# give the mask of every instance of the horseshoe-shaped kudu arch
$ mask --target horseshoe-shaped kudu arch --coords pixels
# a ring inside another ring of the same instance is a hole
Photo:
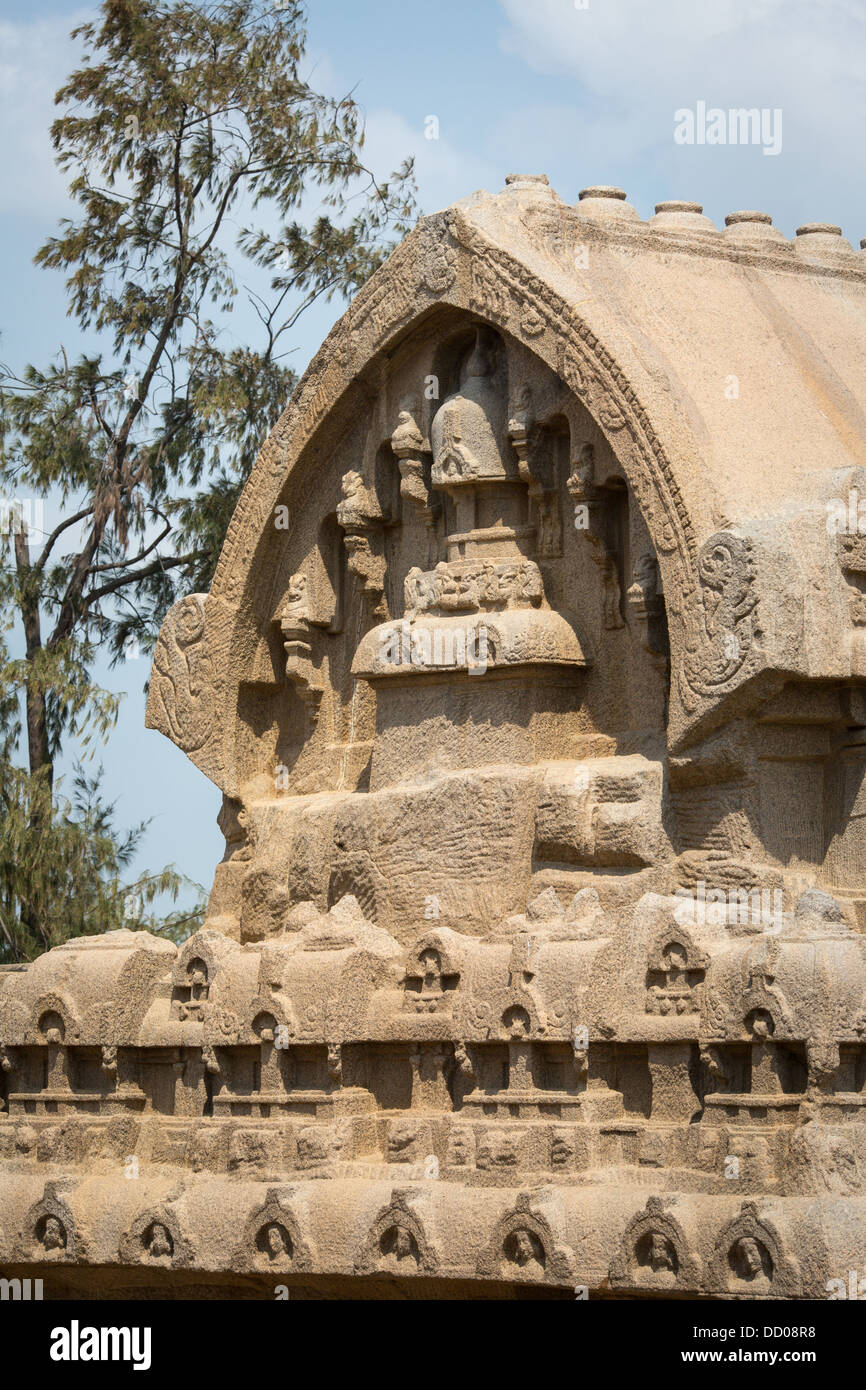
[[[832,226],[808,224],[789,242],[762,212],[737,212],[718,230],[693,203],[664,203],[644,222],[616,188],[592,188],[570,207],[539,177],[510,177],[499,195],[477,194],[418,225],[358,295],[320,350],[263,449],[236,511],[210,593],[184,598],[167,617],[155,652],[147,717],[222,790],[225,843],[203,929],[179,948],[139,930],[77,938],[0,977],[0,1226],[5,1260],[67,1289],[218,1297],[285,1284],[291,1296],[406,1295],[554,1296],[815,1299],[866,1263],[866,557],[857,506],[866,493],[866,260]]]

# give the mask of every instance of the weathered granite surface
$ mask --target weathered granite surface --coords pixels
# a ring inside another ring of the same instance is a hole
[[[866,549],[857,507],[866,490],[866,259],[829,226],[805,226],[791,243],[759,212],[733,214],[719,231],[694,204],[662,204],[645,223],[617,189],[591,189],[571,208],[539,178],[516,178],[423,221],[361,292],[327,339],[263,450],[238,506],[210,593],[183,599],[166,619],[154,660],[147,717],[223,790],[226,854],[217,869],[204,929],[181,947],[126,930],[73,941],[0,978],[0,1259],[13,1268],[52,1266],[59,1288],[213,1294],[289,1287],[294,1298],[354,1289],[498,1296],[537,1290],[619,1297],[826,1298],[828,1283],[866,1265]]]

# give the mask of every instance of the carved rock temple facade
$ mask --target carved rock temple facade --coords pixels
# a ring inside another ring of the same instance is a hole
[[[617,189],[589,189],[572,208],[540,178],[511,177],[499,195],[478,194],[419,224],[354,300],[323,346],[263,449],[235,514],[210,593],[184,598],[167,617],[155,654],[147,715],[222,791],[225,844],[203,928],[180,948],[137,930],[71,940],[27,966],[0,970],[0,1260],[62,1290],[267,1295],[284,1283],[293,1296],[512,1296],[825,1298],[827,1281],[866,1267],[866,554],[857,508],[866,491],[866,260],[832,226],[808,224],[789,242],[761,212],[736,213],[718,230],[693,203],[664,203],[644,222]]]

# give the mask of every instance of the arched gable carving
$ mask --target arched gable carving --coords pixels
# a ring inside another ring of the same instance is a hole
[[[406,959],[404,981],[404,1007],[413,1012],[434,1013],[451,1010],[455,993],[459,986],[463,967],[445,943],[442,936],[434,931],[426,934],[413,946]]]
[[[433,1273],[438,1269],[439,1261],[423,1222],[413,1204],[417,1193],[394,1189],[389,1203],[381,1209],[355,1259],[354,1272],[363,1275],[381,1272],[397,1272],[403,1275]]]
[[[232,1255],[230,1267],[241,1271],[308,1272],[314,1268],[314,1254],[308,1240],[303,1236],[299,1219],[290,1203],[294,1193],[294,1187],[282,1190],[276,1188],[268,1190],[265,1201],[251,1212],[245,1224],[243,1240]]]
[[[690,1246],[682,1227],[670,1210],[666,1209],[670,1199],[652,1195],[647,1200],[645,1209],[632,1217],[623,1233],[621,1249],[612,1262],[610,1269],[611,1286],[624,1288],[640,1286],[649,1288],[693,1290],[700,1286],[701,1262]]]
[[[62,1021],[62,1043],[67,1046],[74,1044],[80,1035],[80,1023],[77,1013],[67,998],[61,994],[51,991],[40,996],[33,1006],[31,1023],[28,1029],[28,1041],[45,1042],[45,1021],[53,1015]]]
[[[151,1265],[164,1268],[188,1268],[193,1260],[193,1248],[182,1232],[177,1214],[173,1207],[166,1202],[146,1207],[136,1215],[120,1242],[119,1255],[121,1263]]]
[[[498,1221],[488,1244],[478,1258],[477,1273],[482,1277],[524,1282],[541,1282],[561,1284],[574,1282],[574,1259],[570,1250],[558,1240],[548,1218],[541,1211],[532,1209],[533,1193],[523,1192],[518,1195],[515,1207]]]
[[[691,702],[690,717],[708,697],[724,694],[749,675],[757,655],[745,631],[754,610],[751,554],[746,562],[746,543],[725,531],[700,546],[694,522],[688,514],[675,471],[652,424],[649,411],[618,362],[566,299],[511,254],[492,244],[458,208],[425,220],[401,245],[357,296],[312,362],[287,409],[264,446],[234,514],[210,592],[202,605],[202,664],[219,672],[229,671],[228,651],[250,648],[251,630],[262,620],[253,616],[248,576],[254,567],[269,572],[263,561],[277,535],[269,524],[294,464],[328,413],[349,407],[352,398],[365,391],[365,374],[381,352],[389,350],[409,325],[440,303],[484,318],[492,327],[516,336],[565,381],[609,437],[646,522],[659,559],[666,594],[677,595],[676,608],[685,636],[681,688]],[[240,789],[233,730],[237,700],[229,687],[220,695],[222,731],[184,750],[230,796]],[[181,641],[178,605],[168,617],[160,640],[169,647]],[[148,723],[175,737],[152,696],[148,706]]]
[[[690,934],[684,926],[675,923],[667,925],[657,934],[648,952],[646,1012],[663,1015],[700,1012],[702,987],[709,959],[706,953],[697,948]]]
[[[31,1206],[26,1215],[16,1243],[14,1258],[23,1263],[50,1261],[57,1263],[79,1263],[87,1260],[87,1254],[70,1207],[60,1194],[57,1182],[47,1182],[41,1199]]]
[[[800,1296],[801,1286],[799,1266],[775,1226],[759,1210],[756,1202],[744,1202],[739,1214],[722,1228],[716,1239],[707,1274],[709,1289],[721,1294],[737,1294],[747,1297],[796,1298]]]

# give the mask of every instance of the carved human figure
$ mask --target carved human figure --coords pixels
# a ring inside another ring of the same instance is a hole
[[[65,1228],[60,1220],[55,1215],[48,1215],[44,1221],[40,1238],[41,1242],[47,1253],[58,1253],[65,1250],[67,1246],[67,1237]]]
[[[402,1226],[398,1226],[397,1229],[394,1247],[394,1252],[398,1260],[404,1260],[413,1256],[413,1249],[414,1241],[408,1229]]]
[[[173,1243],[170,1235],[165,1225],[159,1222],[154,1222],[147,1235],[145,1243],[147,1251],[150,1257],[156,1259],[173,1255]]]
[[[590,494],[594,480],[594,453],[593,446],[588,443],[583,443],[571,463],[571,470],[566,485],[568,491],[575,503],[585,500]]]
[[[518,583],[519,569],[515,563],[507,563],[499,570],[499,600],[505,603],[507,609],[513,608]]]
[[[665,1272],[675,1272],[674,1253],[669,1240],[659,1232],[651,1232],[648,1250],[648,1263],[654,1273]]]
[[[386,1260],[399,1264],[403,1264],[407,1261],[418,1262],[419,1254],[417,1243],[409,1227],[398,1221],[383,1233],[380,1242],[380,1249]]]
[[[272,1221],[265,1226],[263,1234],[264,1252],[271,1263],[291,1258],[292,1252],[290,1237],[284,1227],[278,1222]]]
[[[432,605],[436,596],[436,585],[432,577],[414,565],[408,572],[404,581],[404,608],[406,617],[412,617],[419,611],[424,611]]]
[[[309,619],[309,588],[307,576],[302,573],[296,573],[290,577],[282,617],[286,619]]]
[[[532,562],[524,562],[520,567],[520,573],[518,589],[518,595],[521,600],[532,605],[538,604],[543,597],[543,589],[540,572],[537,565]]]
[[[739,1238],[734,1244],[730,1253],[730,1260],[735,1272],[739,1278],[745,1281],[753,1281],[765,1275],[765,1264],[761,1245],[754,1236],[746,1235]]]
[[[503,1246],[503,1253],[508,1261],[523,1270],[536,1271],[544,1268],[544,1252],[542,1244],[536,1235],[527,1228],[520,1227],[510,1233]]]
[[[349,470],[343,477],[341,481],[341,489],[344,499],[349,503],[357,505],[363,500],[365,492],[363,477],[356,470]]]
[[[203,963],[199,961],[191,962],[189,976],[192,1000],[203,1002],[207,997],[207,991],[208,983],[207,970]]]
[[[188,963],[186,974],[187,983],[186,988],[187,996],[180,1006],[179,1015],[182,1020],[189,1019],[200,1020],[204,1013],[204,1006],[208,1000],[209,990],[208,971],[205,962],[198,957]]]

